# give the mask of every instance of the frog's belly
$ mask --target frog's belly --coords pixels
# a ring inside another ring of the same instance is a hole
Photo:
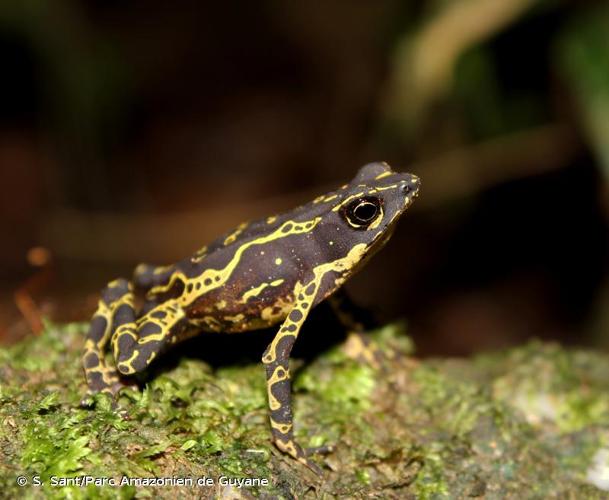
[[[292,294],[282,294],[271,297],[259,297],[255,300],[243,300],[242,297],[236,298],[229,293],[219,293],[198,298],[186,311],[190,323],[205,331],[229,333],[235,333],[265,328],[269,327],[281,322],[286,318],[293,306],[294,298]]]

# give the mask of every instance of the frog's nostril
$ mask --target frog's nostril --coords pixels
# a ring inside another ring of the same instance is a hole
[[[407,189],[404,190],[405,194],[414,193],[418,192],[420,185],[420,181],[418,177],[413,175],[412,174],[411,178],[406,185]]]

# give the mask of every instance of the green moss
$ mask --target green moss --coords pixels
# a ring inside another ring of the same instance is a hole
[[[438,444],[431,444],[428,448],[419,450],[421,457],[424,457],[424,463],[412,484],[412,487],[417,497],[423,500],[441,497],[446,497],[448,494],[448,487],[446,483],[444,474],[445,464],[442,458],[443,447]]]
[[[94,411],[78,407],[85,389],[79,360],[85,325],[48,325],[42,335],[0,351],[0,487],[5,495],[35,498],[134,498],[186,496],[209,498],[239,490],[217,484],[218,477],[271,479],[269,486],[245,488],[250,494],[283,498],[321,496],[351,497],[363,494],[380,497],[415,495],[419,498],[472,497],[501,498],[526,493],[529,498],[543,498],[549,495],[601,498],[604,493],[587,482],[595,454],[609,443],[609,422],[606,383],[609,378],[608,357],[593,352],[565,350],[556,345],[534,342],[508,352],[482,356],[472,360],[438,360],[418,361],[405,355],[413,350],[400,325],[389,326],[371,333],[387,360],[380,371],[347,358],[340,346],[320,355],[313,363],[299,369],[299,360],[293,360],[296,434],[304,446],[336,445],[332,454],[314,459],[326,467],[323,484],[307,469],[280,454],[270,443],[263,367],[259,363],[229,366],[214,370],[202,360],[184,358],[172,369],[159,365],[141,390],[125,390],[118,401],[127,418],[112,409],[110,397],[96,395]],[[50,486],[50,477],[76,478],[83,475],[112,478],[166,476],[215,478],[214,487]],[[15,484],[18,475],[38,476],[45,486],[20,488]]]
[[[521,410],[527,420],[534,425],[542,424],[555,426],[559,432],[566,433],[576,432],[592,425],[609,425],[609,393],[606,389],[606,382],[609,376],[609,369],[602,369],[604,358],[600,354],[582,351],[573,353],[563,350],[558,345],[533,342],[521,348],[512,351],[506,361],[511,365],[512,369],[496,379],[493,385],[494,395],[500,400],[506,401]]]

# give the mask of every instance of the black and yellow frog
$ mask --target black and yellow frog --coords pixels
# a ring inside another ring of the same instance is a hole
[[[282,451],[318,471],[316,465],[307,458],[311,450],[304,451],[293,437],[289,356],[300,329],[311,309],[338,290],[390,237],[400,216],[404,213],[418,193],[419,179],[412,174],[394,173],[386,163],[373,163],[363,166],[351,182],[289,212],[242,225],[177,264],[160,267],[141,265],[136,268],[132,282],[122,279],[113,281],[103,290],[87,336],[83,361],[89,393],[107,392],[115,396],[124,385],[122,378],[142,371],[167,347],[202,331],[230,333],[259,329],[281,323],[279,330],[261,358],[266,372],[271,431],[275,445]],[[342,313],[338,317],[352,330],[362,330],[361,326],[350,320],[349,315]],[[134,303],[136,289],[145,295],[143,307],[137,312]],[[105,353],[111,347],[115,365],[105,363]]]

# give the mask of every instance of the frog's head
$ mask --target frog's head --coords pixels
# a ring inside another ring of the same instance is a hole
[[[396,223],[400,217],[407,209],[418,194],[420,182],[417,176],[411,174],[393,172],[387,163],[369,163],[361,168],[351,182],[342,188],[342,195],[339,201],[332,209],[342,220],[342,225],[349,230],[343,236],[348,236],[352,243],[365,243],[367,248],[366,254],[373,253],[384,244],[392,233]]]
[[[418,194],[420,182],[418,177],[407,173],[395,173],[385,162],[369,163],[362,167],[354,178],[345,188],[348,193],[341,201],[340,205],[336,207],[344,220],[353,230],[369,232],[372,237],[386,233],[406,210]]]

